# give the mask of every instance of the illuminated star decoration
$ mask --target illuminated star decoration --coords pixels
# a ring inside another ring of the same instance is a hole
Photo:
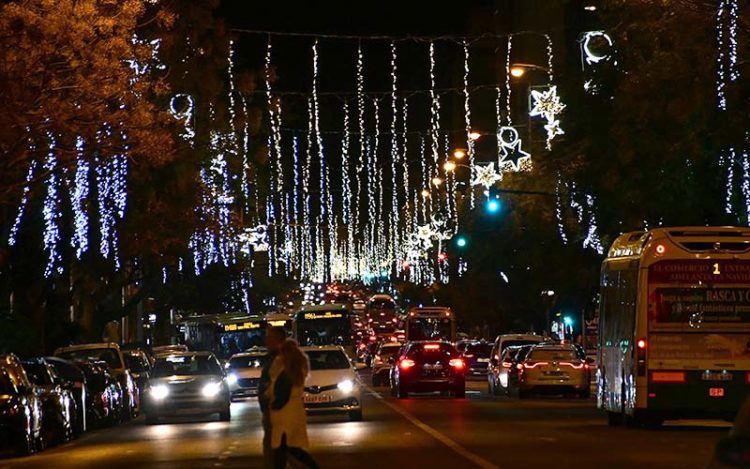
[[[541,116],[547,120],[545,127],[547,131],[547,150],[551,149],[551,142],[557,135],[561,135],[563,132],[559,125],[559,121],[556,117],[567,107],[561,101],[558,95],[556,86],[552,85],[545,91],[532,90],[531,95],[533,102],[533,107],[530,112],[531,117]]]
[[[522,161],[530,159],[531,155],[521,149],[521,141],[517,129],[508,126],[500,128],[498,141],[499,140],[501,147],[501,155],[498,166],[502,169],[508,168],[514,171],[520,171]]]
[[[498,181],[502,180],[502,175],[495,171],[495,167],[493,162],[489,162],[488,164],[482,165],[476,164],[474,167],[474,175],[471,185],[475,186],[479,185],[483,186],[486,190],[493,186]]]
[[[240,244],[243,246],[242,251],[248,255],[254,252],[268,251],[269,247],[267,237],[267,225],[259,225],[252,228],[246,228],[243,233],[240,234]]]

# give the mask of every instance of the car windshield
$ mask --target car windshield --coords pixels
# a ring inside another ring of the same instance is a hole
[[[318,351],[308,351],[307,353],[310,363],[310,370],[329,370],[346,369],[351,367],[348,357],[343,352],[335,350],[326,351],[322,350]]]
[[[48,359],[48,363],[51,365],[54,370],[56,375],[66,380],[75,382],[82,381],[83,377],[82,371],[75,366],[66,362],[62,362],[57,360],[52,359]]]
[[[479,343],[477,344],[470,344],[466,349],[465,353],[468,355],[474,355],[478,357],[485,358],[489,357],[492,349],[492,344]]]
[[[8,374],[3,372],[4,373],[0,373],[0,394],[7,395],[15,394],[16,390]]]
[[[124,356],[127,367],[133,372],[140,373],[148,370],[149,367],[146,359],[143,357],[135,355],[126,354]]]
[[[532,350],[528,358],[532,360],[546,360],[550,361],[567,360],[574,360],[578,358],[576,352],[573,350]]]
[[[222,375],[222,368],[213,356],[205,355],[181,355],[177,356],[173,355],[157,359],[152,374],[153,377],[163,377],[179,375]]]
[[[540,339],[520,339],[518,340],[507,340],[502,342],[502,348],[503,352],[507,347],[515,346],[534,345],[541,343],[543,341]]]
[[[386,356],[390,356],[395,354],[402,348],[399,346],[391,346],[387,347],[383,347],[381,348],[379,353],[382,357]]]
[[[37,363],[24,363],[23,367],[29,379],[33,384],[41,386],[52,384],[50,376],[48,371],[45,365]]]
[[[111,348],[103,348],[101,349],[90,349],[67,351],[59,354],[60,357],[70,360],[79,360],[95,362],[96,361],[104,361],[109,367],[117,369],[124,367],[116,350]]]
[[[254,355],[252,356],[246,356],[232,357],[229,362],[229,368],[236,369],[248,369],[255,368],[255,369],[263,367],[267,360],[267,357],[264,355]]]

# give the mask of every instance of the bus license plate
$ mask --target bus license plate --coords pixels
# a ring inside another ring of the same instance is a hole
[[[723,397],[724,395],[724,388],[709,388],[709,396],[712,397]]]

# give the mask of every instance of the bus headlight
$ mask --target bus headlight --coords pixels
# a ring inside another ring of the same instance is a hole
[[[351,380],[345,380],[340,382],[339,382],[337,386],[339,390],[343,391],[343,392],[347,393],[351,392],[354,388],[354,382]]]
[[[205,385],[202,389],[202,395],[208,398],[212,398],[219,394],[221,390],[221,384],[218,382],[212,382]]]
[[[150,394],[153,399],[157,400],[161,400],[167,397],[169,393],[169,388],[165,385],[158,385],[150,388]]]

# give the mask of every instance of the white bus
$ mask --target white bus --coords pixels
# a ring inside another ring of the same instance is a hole
[[[412,341],[435,340],[445,340],[455,344],[456,338],[456,327],[455,316],[450,308],[434,306],[432,307],[419,307],[411,308],[408,313],[406,318],[405,325],[406,341]]]
[[[660,228],[648,231],[624,234],[614,242],[602,267],[599,342],[597,374],[597,406],[607,411],[611,426],[621,423],[657,425],[668,419],[714,417],[732,419],[750,390],[750,228],[716,227],[685,227],[681,228]]]

